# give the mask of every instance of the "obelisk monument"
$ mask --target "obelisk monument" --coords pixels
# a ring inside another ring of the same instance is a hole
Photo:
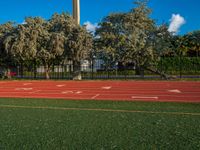
[[[79,26],[80,23],[80,0],[73,0],[73,17],[75,21]]]

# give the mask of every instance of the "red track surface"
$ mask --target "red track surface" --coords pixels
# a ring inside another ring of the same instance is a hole
[[[171,101],[176,102],[200,102],[200,82],[183,82],[151,81],[79,81],[20,81],[0,81],[0,97],[31,98],[55,98],[73,100],[105,100],[128,101],[163,101],[167,102]]]

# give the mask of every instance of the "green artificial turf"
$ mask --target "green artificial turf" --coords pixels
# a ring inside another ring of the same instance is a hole
[[[54,150],[58,149],[79,150],[95,150],[107,150],[114,149],[118,150],[155,149],[173,149],[190,150],[200,149],[200,104],[180,103],[125,102],[99,101],[73,101],[55,100],[33,99],[0,99],[0,149],[26,149],[43,149]]]

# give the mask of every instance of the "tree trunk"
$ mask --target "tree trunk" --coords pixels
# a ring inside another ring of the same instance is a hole
[[[49,73],[50,67],[47,65],[46,64],[44,70],[45,68],[45,77],[47,80],[51,78],[50,77]]]
[[[81,71],[81,62],[79,61],[73,61],[73,80],[82,80]]]
[[[145,69],[154,73],[160,75],[162,79],[167,79],[165,80],[174,79],[177,77],[169,76],[166,74],[156,69],[148,67],[149,68],[146,67]]]
[[[11,72],[10,68],[7,68],[4,74],[5,78],[7,79],[11,79]]]

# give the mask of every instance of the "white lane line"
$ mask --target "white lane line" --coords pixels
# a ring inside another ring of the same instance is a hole
[[[24,83],[23,85],[25,86],[33,84],[31,83]]]
[[[15,88],[15,90],[19,91],[23,91],[21,90],[26,91],[33,90],[33,88]]]
[[[41,90],[37,90],[37,91],[30,92],[30,94],[34,94],[40,92],[41,92]]]
[[[58,87],[64,87],[66,85],[55,85]]]
[[[60,93],[64,94],[73,94],[75,92],[71,91],[64,91]]]
[[[64,91],[60,93],[64,94],[80,94],[84,92],[81,91]]]
[[[94,95],[96,96],[91,97],[91,99],[95,99],[96,98],[101,95],[99,94]]]
[[[140,99],[152,99],[157,100],[159,98],[157,97],[152,97],[148,96],[150,97],[144,96],[132,96],[132,99],[137,99],[135,100]]]
[[[78,91],[74,93],[79,94],[84,93],[81,91]]]
[[[175,93],[182,93],[180,90],[176,89],[172,90],[168,90],[168,92]]]
[[[107,87],[102,87],[102,89],[108,90],[112,88],[111,86],[105,86]]]

